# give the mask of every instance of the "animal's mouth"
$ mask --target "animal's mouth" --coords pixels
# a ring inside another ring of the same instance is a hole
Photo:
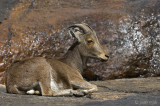
[[[107,62],[109,58],[109,56],[105,54],[106,55],[103,54],[99,54],[101,55],[98,55],[99,60],[102,62]]]
[[[101,62],[107,62],[109,60],[107,59],[100,59]]]
[[[105,56],[105,58],[100,57],[95,55],[96,56],[89,57],[91,58],[99,60],[102,62],[107,62],[109,58],[109,56]]]

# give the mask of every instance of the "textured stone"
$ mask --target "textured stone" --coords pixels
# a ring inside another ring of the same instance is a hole
[[[110,59],[107,63],[103,63],[91,59],[88,65],[90,67],[86,70],[91,70],[94,74],[90,74],[94,76],[94,78],[86,76],[86,79],[92,80],[103,79],[101,80],[119,78],[142,77],[159,76],[160,74],[160,16],[160,0],[99,0],[101,1],[93,0],[60,0],[62,1],[56,0],[16,0],[12,2],[9,0],[3,1],[5,0],[0,0],[0,9],[3,10],[3,15],[0,14],[0,21],[1,19],[0,28],[0,72],[4,71],[10,64],[17,60],[21,60],[27,57],[41,56],[48,57],[52,56],[61,57],[67,50],[74,40],[67,34],[66,28],[71,25],[76,23],[80,23],[84,22],[90,25],[97,33],[100,42],[109,53]],[[6,12],[6,7],[2,4],[9,5],[8,12]]]
[[[96,81],[94,82],[92,82],[100,87],[103,87],[101,88],[98,90],[103,91],[105,90],[103,89],[102,88],[105,88],[106,91],[108,89],[109,92],[110,90],[113,91],[123,92],[130,93],[159,93],[160,91],[160,78],[158,77],[153,78],[155,77],[152,78],[142,78],[122,79],[111,80],[105,81],[96,82]]]
[[[0,105],[9,105],[7,106],[14,105],[18,106],[16,105],[31,106],[29,105],[40,106],[47,105],[61,106],[65,105],[70,106],[76,105],[93,106],[98,106],[96,105],[105,106],[121,106],[128,105],[126,106],[140,105],[159,106],[160,104],[160,100],[159,102],[160,96],[159,82],[160,78],[159,77],[155,78],[145,78],[125,79],[110,80],[104,81],[98,81],[90,82],[96,84],[98,87],[98,92],[97,92],[90,94],[85,97],[50,97],[31,95],[26,95],[10,94],[6,93],[4,85],[0,85]]]

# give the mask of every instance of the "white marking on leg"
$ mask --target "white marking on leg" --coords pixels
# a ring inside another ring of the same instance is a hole
[[[27,90],[27,94],[33,95],[34,94],[34,90],[32,89],[28,91]]]
[[[52,76],[52,70],[50,70],[50,76],[51,80],[50,85],[52,90],[58,90],[58,87],[54,80]]]

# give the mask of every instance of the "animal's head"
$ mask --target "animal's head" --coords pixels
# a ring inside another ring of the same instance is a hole
[[[99,42],[97,38],[96,33],[93,29],[86,24],[82,23],[84,24],[77,24],[73,25],[68,28],[69,30],[69,34],[76,39],[77,39],[78,43],[79,43],[78,48],[81,54],[82,55],[88,57],[95,58],[103,60],[106,60],[104,61],[108,60],[109,56],[108,55],[104,49]]]

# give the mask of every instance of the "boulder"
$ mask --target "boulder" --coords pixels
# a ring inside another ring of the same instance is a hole
[[[24,59],[25,58],[31,58],[36,56],[53,57],[61,57],[73,43],[73,39],[67,34],[66,28],[71,25],[77,23],[86,23],[92,27],[97,33],[100,42],[109,53],[110,57],[110,61],[103,63],[96,60],[90,59],[88,65],[88,69],[94,77],[86,77],[86,79],[91,80],[95,80],[99,79],[103,80],[108,79],[122,78],[141,77],[160,76],[160,12],[160,0],[103,0],[99,1],[95,0],[60,0],[62,1],[54,0],[13,0],[12,2],[9,0],[1,0],[0,2],[0,10],[4,12],[0,14],[0,72],[2,72],[8,67],[15,61]],[[1,5],[8,5],[6,6],[2,6]]]

